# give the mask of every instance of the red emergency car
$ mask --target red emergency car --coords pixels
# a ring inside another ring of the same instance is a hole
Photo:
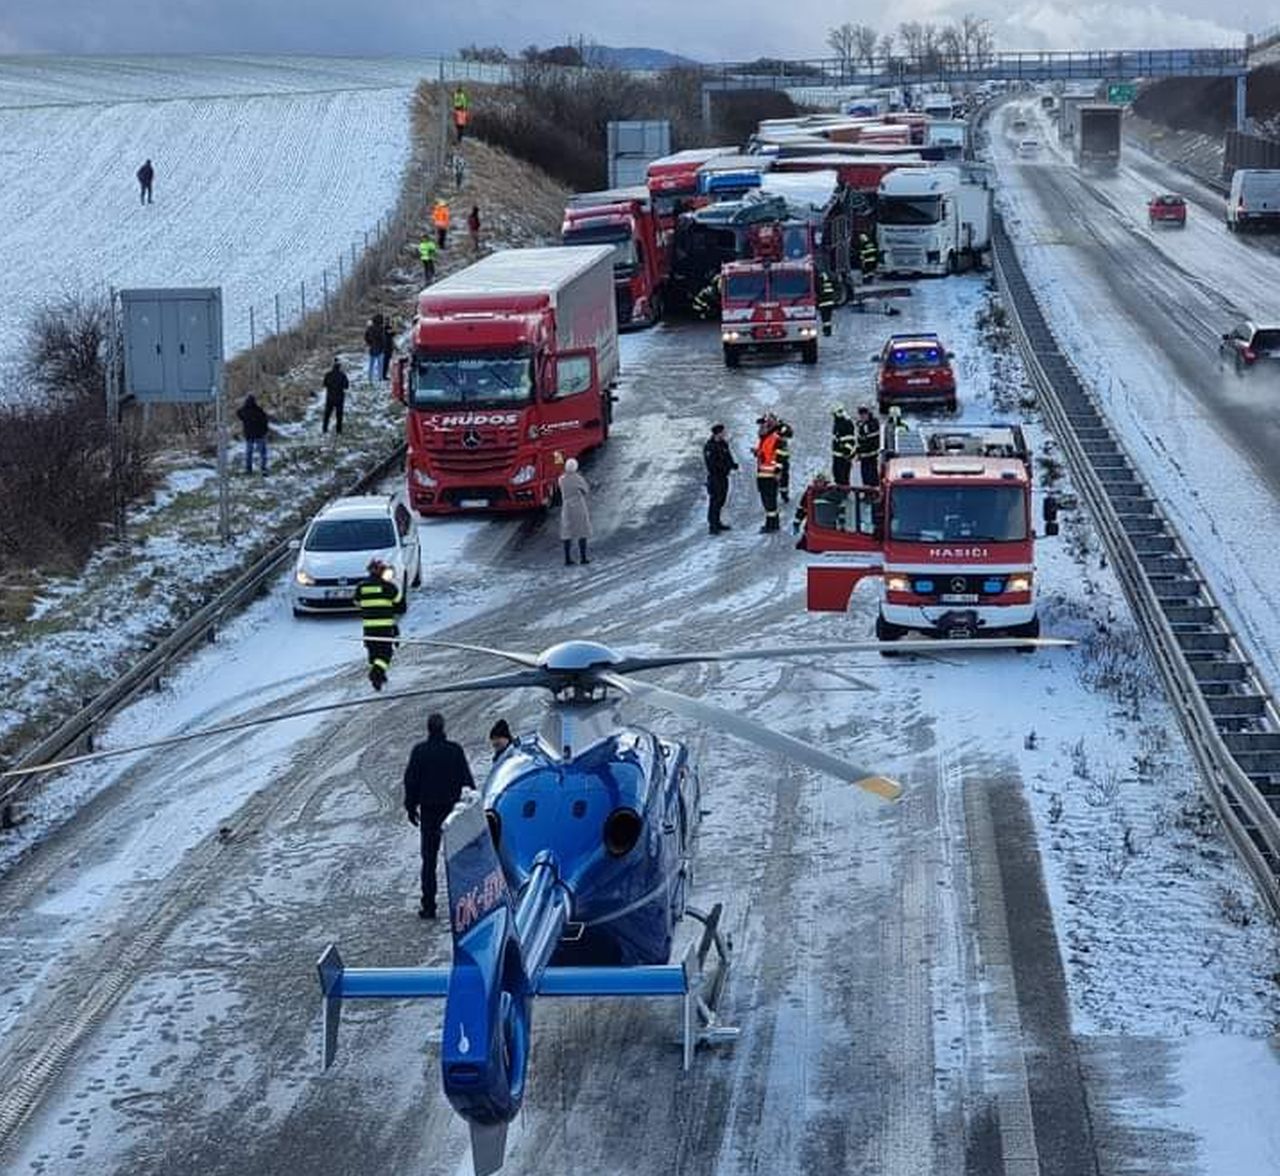
[[[956,381],[951,362],[953,355],[940,342],[938,336],[932,333],[890,335],[880,353],[871,357],[878,366],[876,388],[879,411],[884,415],[892,405],[907,409],[925,406],[941,406],[950,411],[957,409]]]

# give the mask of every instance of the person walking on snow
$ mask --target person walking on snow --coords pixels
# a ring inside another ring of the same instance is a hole
[[[455,89],[452,98],[453,119],[456,133],[456,141],[459,145],[463,140],[466,128],[469,121],[469,98],[464,88],[459,84]]]
[[[383,317],[379,312],[371,318],[365,329],[363,337],[366,345],[367,355],[366,381],[369,386],[373,384],[380,365],[383,345]]]
[[[449,206],[442,198],[436,198],[432,213],[432,222],[436,232],[436,242],[440,250],[447,248],[447,236],[450,225],[451,217]]]
[[[349,380],[342,368],[340,359],[335,357],[331,368],[324,376],[325,398],[322,427],[322,432],[327,433],[331,417],[336,417],[336,433],[341,435],[343,427],[343,416],[346,392],[349,387]]]
[[[455,183],[455,191],[460,190],[464,182],[466,171],[466,160],[460,152],[454,152],[451,158],[451,168]]]
[[[261,473],[266,477],[268,460],[267,441],[270,419],[267,413],[261,408],[253,394],[248,394],[242,405],[237,411],[237,417],[242,423],[245,442],[245,474],[253,474],[253,461],[255,450],[260,456]]]
[[[435,919],[437,890],[436,876],[443,823],[465,790],[474,790],[475,785],[465,753],[458,743],[446,739],[444,717],[438,713],[431,713],[427,721],[428,739],[413,746],[404,775],[404,804],[409,822],[420,829],[421,883],[420,919]]]
[[[385,382],[388,378],[389,369],[395,350],[395,333],[390,318],[384,319],[381,346],[381,359],[380,372],[381,380]]]
[[[473,205],[467,219],[467,223],[473,255],[478,255],[480,244],[481,218],[477,204]]]
[[[395,639],[400,636],[396,616],[403,608],[403,589],[396,589],[392,571],[386,563],[375,557],[367,565],[368,575],[357,585],[354,601],[361,616],[363,637],[369,667],[368,676],[374,691],[382,691],[395,650]]]
[[[562,502],[561,507],[560,528],[565,564],[571,566],[574,562],[571,552],[572,542],[577,540],[581,564],[588,564],[587,544],[591,534],[591,527],[588,501],[590,490],[586,478],[579,473],[579,462],[571,457],[565,464],[565,472],[559,477],[559,486]]]
[[[426,237],[419,243],[418,252],[423,268],[424,285],[430,285],[434,279],[436,259],[438,254],[439,248],[434,238]]]
[[[513,743],[514,738],[508,723],[506,719],[499,719],[492,726],[488,736],[493,754],[492,762],[496,763]]]
[[[144,204],[152,204],[152,191],[154,176],[154,169],[151,161],[148,157],[135,174],[140,186],[140,201]]]

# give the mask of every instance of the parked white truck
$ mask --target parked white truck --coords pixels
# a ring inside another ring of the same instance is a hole
[[[885,175],[879,186],[877,209],[877,240],[881,271],[901,275],[942,275],[981,265],[991,243],[992,193],[986,174],[981,168],[949,166],[925,169],[896,170]]]

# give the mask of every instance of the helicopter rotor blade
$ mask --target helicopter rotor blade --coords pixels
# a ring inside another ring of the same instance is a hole
[[[963,651],[1069,647],[1075,643],[1067,639],[1047,638],[1027,639],[1009,638],[925,639],[903,640],[888,643],[877,640],[823,643],[713,652],[627,657],[610,667],[613,672],[622,674],[677,665],[758,660],[773,660],[791,657],[830,654],[880,652],[931,654]]]
[[[540,662],[537,655],[516,651],[503,650],[480,645],[423,638],[395,638],[387,640],[399,646],[408,646],[417,645],[485,654],[495,656],[529,668],[539,668]]]
[[[109,748],[30,766],[0,771],[0,780],[43,774],[71,766],[153,750],[269,725],[286,720],[357,707],[438,694],[539,686],[554,689],[562,683],[560,677],[533,669],[433,686],[387,693],[284,711],[260,717],[243,719],[118,748]]]
[[[625,688],[633,696],[679,716],[710,724],[739,738],[855,785],[887,800],[896,800],[903,790],[897,782],[874,771],[851,764],[790,736],[781,733],[713,704],[639,680],[620,677],[616,672],[608,671],[597,674],[597,680],[621,690]]]

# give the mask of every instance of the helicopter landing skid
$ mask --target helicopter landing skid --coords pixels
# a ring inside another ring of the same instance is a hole
[[[703,924],[703,932],[699,941],[690,943],[681,961],[685,979],[682,1023],[683,1071],[691,1069],[696,1046],[700,1043],[715,1044],[736,1041],[740,1035],[740,1027],[722,1024],[717,1010],[731,966],[732,943],[719,927],[723,906],[717,902],[708,913],[687,905],[684,913]],[[713,947],[716,956],[707,964]]]

